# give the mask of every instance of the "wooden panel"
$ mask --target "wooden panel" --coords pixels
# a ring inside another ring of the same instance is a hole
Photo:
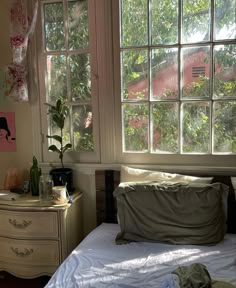
[[[18,237],[22,236],[25,238],[46,238],[57,239],[58,235],[57,212],[22,212],[12,211],[0,210],[0,222],[1,226],[0,235],[10,237]]]
[[[114,201],[113,195],[111,195],[115,188],[119,185],[120,179],[120,171],[110,170],[101,170],[103,171],[97,170],[99,171],[95,171],[96,199],[96,207],[97,221],[97,225],[99,225],[103,222],[116,222],[115,216],[116,214],[116,204]],[[113,197],[106,196],[107,192],[108,193]]]
[[[1,257],[0,261],[2,262],[19,264],[20,265],[50,265],[59,265],[59,251],[58,242],[53,240],[49,241],[40,240],[18,240],[3,238],[0,237],[0,253]]]

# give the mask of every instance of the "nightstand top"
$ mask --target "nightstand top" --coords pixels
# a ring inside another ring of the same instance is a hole
[[[9,192],[8,197],[0,196],[0,202],[0,206],[4,205],[5,206],[9,206],[28,207],[42,207],[58,208],[63,207],[61,208],[66,208],[72,204],[68,202],[64,204],[54,204],[53,205],[51,201],[40,201],[39,197],[37,196],[32,196],[31,193],[21,194],[17,194]],[[82,193],[78,192],[76,192],[69,196],[72,198],[72,201],[82,196]],[[3,191],[0,190],[0,195]]]

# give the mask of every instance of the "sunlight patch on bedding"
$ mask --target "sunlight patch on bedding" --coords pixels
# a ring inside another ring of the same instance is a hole
[[[121,262],[123,268],[128,268],[132,266],[132,267],[136,267],[148,265],[150,266],[158,264],[165,265],[173,265],[173,261],[177,264],[179,263],[188,257],[189,260],[192,257],[196,259],[196,258],[201,257],[199,253],[202,251],[198,249],[190,249],[192,250],[186,249],[180,249],[176,250],[163,253],[157,254],[152,254],[147,256],[149,257],[139,257],[134,259],[130,259],[128,260],[115,263],[111,263],[105,266],[115,268],[121,266]]]

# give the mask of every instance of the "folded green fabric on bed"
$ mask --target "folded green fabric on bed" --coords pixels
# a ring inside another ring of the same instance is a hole
[[[129,182],[127,183],[122,183],[114,190],[114,196],[117,201],[118,218],[121,230],[116,239],[117,244],[125,243],[127,241],[139,241],[164,242],[176,244],[216,244],[224,238],[226,227],[225,203],[228,195],[228,186],[220,183],[209,184],[191,183],[184,184],[182,183],[165,183],[149,182],[137,183]]]
[[[229,283],[224,281],[212,280],[210,275],[205,265],[204,265],[200,263],[194,263],[194,264],[187,266],[181,266],[176,269],[172,273],[177,275],[179,279],[179,286],[185,288],[183,287],[202,288],[234,288],[234,286],[233,285]]]

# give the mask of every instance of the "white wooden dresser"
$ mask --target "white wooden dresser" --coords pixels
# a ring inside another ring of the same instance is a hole
[[[53,205],[49,202],[40,202],[38,197],[32,196],[27,194],[15,200],[0,200],[0,271],[6,271],[18,277],[25,278],[34,278],[43,275],[52,275],[57,268],[68,255],[79,243],[82,239],[83,234],[82,227],[82,194],[76,193],[72,195],[73,204]]]

